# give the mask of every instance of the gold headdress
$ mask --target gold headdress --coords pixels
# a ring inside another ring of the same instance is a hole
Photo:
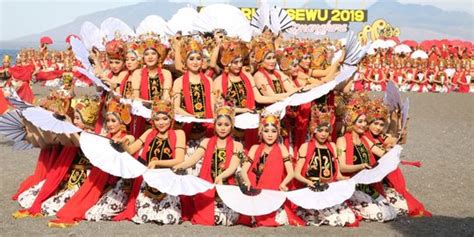
[[[313,105],[311,109],[311,118],[309,128],[311,133],[313,133],[317,128],[321,126],[325,126],[332,127],[333,110],[331,109],[326,105],[322,106],[322,107],[315,105]]]
[[[264,127],[268,125],[272,125],[278,129],[279,131],[280,129],[280,115],[277,113],[268,113],[265,111],[263,111],[260,116],[259,130],[259,134],[261,132]]]
[[[41,107],[45,108],[45,109],[50,111],[57,115],[63,116],[67,115],[70,111],[71,101],[72,97],[63,90],[58,90],[56,91],[51,91],[51,92],[41,103]]]
[[[294,66],[298,64],[301,59],[302,55],[303,57],[303,52],[300,48],[295,45],[290,45],[283,50],[277,52],[277,57],[279,64],[281,70],[284,71],[289,70],[292,65]]]
[[[107,114],[111,113],[118,117],[122,123],[127,124],[131,123],[131,116],[130,111],[131,113],[131,107],[130,105],[122,104],[118,101],[116,99],[112,99],[107,102]]]
[[[220,50],[219,54],[220,58],[219,60],[221,64],[225,67],[229,65],[233,60],[239,57],[245,58],[248,54],[248,50],[245,44],[241,41],[237,39],[232,39],[228,38],[223,41]]]
[[[170,101],[157,99],[159,98],[157,97],[154,98],[152,105],[152,118],[154,118],[159,114],[164,114],[171,118],[172,119],[174,119],[174,109],[173,105]]]
[[[184,41],[182,42],[180,51],[181,55],[183,61],[186,62],[187,58],[191,53],[195,52],[201,54],[202,54],[202,44],[196,40],[190,37],[187,37],[183,39]]]
[[[4,55],[3,57],[3,61],[4,63],[9,62],[7,63],[11,62],[11,56],[7,55]]]
[[[388,118],[388,110],[384,103],[382,99],[373,99],[367,103],[367,118],[369,123],[370,123],[376,120],[381,120],[386,121]]]
[[[94,98],[84,97],[86,98],[79,99],[75,107],[75,110],[79,113],[83,123],[90,129],[94,128],[94,127],[99,115],[100,105],[98,98]]]
[[[129,44],[129,50],[132,50],[137,53],[137,56],[141,57],[147,49],[151,49],[155,50],[158,54],[159,56],[158,61],[159,63],[163,63],[166,58],[168,54],[168,47],[163,44],[160,39],[159,35],[151,33],[148,34],[142,35],[141,35],[138,41],[133,43]]]
[[[348,131],[350,131],[352,126],[358,117],[364,114],[366,115],[367,113],[367,108],[368,96],[364,93],[360,93],[356,94],[354,93],[344,106],[344,121],[346,125]]]
[[[121,39],[114,39],[114,40],[107,42],[105,48],[106,46],[106,50],[105,50],[109,59],[111,59],[124,60],[127,51],[126,48],[126,43]]]
[[[266,55],[271,52],[274,52],[275,50],[274,46],[272,41],[270,41],[259,39],[256,38],[252,43],[252,47],[251,45],[252,50],[254,53],[255,61],[258,63],[262,62]]]

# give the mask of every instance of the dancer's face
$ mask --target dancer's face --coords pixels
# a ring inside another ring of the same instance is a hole
[[[263,140],[265,144],[270,145],[272,145],[277,141],[278,137],[278,129],[274,126],[270,124],[268,125],[266,125],[262,130],[261,135]]]
[[[330,133],[330,129],[329,126],[325,125],[323,125],[316,128],[314,134],[315,138],[318,142],[318,143],[322,144],[326,142],[328,138]]]
[[[157,65],[158,63],[158,54],[155,50],[151,49],[149,49],[144,52],[144,61],[147,67],[153,67]]]
[[[136,70],[139,66],[140,64],[139,62],[136,54],[132,52],[128,52],[130,53],[127,53],[126,58],[125,65],[126,63],[127,70],[132,71]]]
[[[304,55],[301,60],[299,64],[303,69],[308,70],[310,66],[311,60],[311,56],[309,55]]]
[[[156,129],[161,133],[165,133],[171,126],[171,120],[169,116],[161,113],[156,115],[155,116],[153,119],[153,123]]]
[[[122,71],[122,70],[124,66],[124,61],[116,59],[110,59],[109,62],[110,67],[111,71],[115,74],[117,74]]]
[[[120,131],[121,123],[117,116],[113,114],[107,114],[106,119],[106,125],[107,131],[111,134],[115,134]]]
[[[220,138],[226,138],[231,132],[232,128],[232,124],[229,118],[225,116],[221,116],[215,120],[215,129],[216,135]]]
[[[229,69],[230,72],[234,74],[239,74],[243,66],[243,62],[241,57],[237,57],[239,58],[235,58],[231,63]]]
[[[367,119],[366,115],[360,115],[355,121],[353,126],[353,130],[357,133],[359,134],[363,134],[366,130],[367,126]]]
[[[264,69],[269,70],[274,70],[277,62],[276,58],[275,53],[271,52],[265,56],[262,66],[263,64]]]
[[[203,64],[203,58],[201,54],[197,53],[191,53],[187,58],[186,62],[186,66],[190,72],[198,73],[201,69]]]
[[[386,123],[382,120],[376,120],[369,124],[369,131],[373,134],[371,135],[377,136],[381,134],[384,128],[385,124]]]
[[[85,126],[81,117],[81,116],[78,111],[74,111],[74,115],[73,122],[75,126],[83,130],[84,130]]]

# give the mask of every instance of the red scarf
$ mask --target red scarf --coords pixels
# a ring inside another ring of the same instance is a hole
[[[40,150],[40,152],[34,174],[25,179],[20,185],[16,193],[12,196],[12,200],[17,200],[19,195],[28,189],[32,187],[40,182],[45,179],[47,175],[50,171],[53,165],[56,158],[60,153],[62,146],[56,145],[50,148],[44,148]]]
[[[348,132],[344,136],[346,143],[346,154],[345,152],[346,158],[346,164],[349,165],[353,165],[354,158],[354,147],[352,137],[352,133]],[[363,137],[361,137],[360,140],[367,150],[369,155],[369,165],[373,166],[376,162],[375,158],[372,152],[370,151],[369,147],[367,140]],[[382,184],[379,182],[380,183],[373,184],[374,189],[380,194],[384,196],[386,196],[385,195]],[[351,177],[355,174],[354,173],[350,174],[343,174]]]
[[[252,170],[256,168],[261,156],[263,152],[264,144],[260,144],[255,152],[254,159],[250,168],[248,172],[248,176],[253,187],[256,187],[262,189],[279,190],[279,186],[285,177],[286,173],[281,150],[279,144],[274,144],[269,154],[265,163],[265,167],[261,176],[257,185],[256,176]],[[276,212],[274,212],[269,214],[255,217],[258,226],[280,226],[275,220]],[[290,225],[304,225],[304,222],[295,214],[291,208],[290,202],[286,201],[283,206],[288,218]]]
[[[39,193],[31,207],[27,210],[32,214],[36,214],[41,213],[41,206],[43,202],[54,194],[57,190],[71,166],[72,163],[79,149],[78,147],[64,147],[59,155],[60,159],[57,159],[50,171],[46,176],[45,181],[39,192]]]
[[[104,189],[110,178],[116,178],[96,167],[92,167],[90,173],[84,182],[79,189],[63,207],[58,211],[56,215],[58,219],[50,221],[56,223],[73,223],[80,220],[84,219],[85,214],[89,209],[95,205],[102,195]],[[127,133],[121,132],[119,137],[124,137]],[[110,134],[106,137],[110,138],[112,136]]]
[[[239,75],[244,84],[246,91],[246,104],[247,108],[251,110],[255,109],[255,103],[256,105],[255,97],[251,83],[247,76],[246,76],[244,72],[241,71]],[[257,143],[258,141],[258,133],[257,129],[246,129],[244,132],[244,149],[249,150],[251,146]],[[223,93],[224,97],[227,93],[228,89],[228,73],[223,72],[222,77],[222,85]]]
[[[125,85],[126,85],[128,80],[130,76],[130,74],[128,71],[127,73],[123,79],[120,84],[119,91],[119,92],[123,97],[124,95],[123,92],[124,94]]]
[[[240,72],[239,76],[244,83],[246,91],[246,104],[247,108],[251,110],[255,109],[255,98],[252,87],[250,81],[245,74],[246,73]],[[227,95],[229,79],[228,78],[228,73],[224,72],[222,75],[222,93],[225,97],[226,93]]]
[[[61,77],[64,72],[64,70],[54,70],[50,71],[40,71],[36,74],[35,79],[39,81],[47,81],[56,79]]]
[[[306,173],[308,168],[309,163],[314,154],[316,145],[316,139],[313,138],[308,144],[307,149],[305,162],[302,171],[301,175],[305,176]],[[339,168],[338,163],[336,159],[336,153],[335,153],[333,148],[329,142],[324,143],[332,155],[332,159],[334,170],[334,172],[331,181],[332,182],[336,181]]]
[[[16,65],[12,67],[8,68],[9,71],[12,76],[15,80],[20,80],[28,83],[32,80],[32,76],[35,70],[35,68],[33,64],[30,64],[26,65]]]
[[[261,67],[259,70],[265,77],[267,81],[267,83],[271,86],[272,90],[276,93],[276,90],[274,86],[273,81],[270,76],[266,69],[265,69]],[[279,73],[278,73],[274,70],[272,74],[280,81],[282,88],[284,84]],[[284,88],[283,89],[284,91]]]
[[[143,181],[143,177],[141,176],[134,179],[132,186],[132,190],[129,196],[126,207],[122,212],[113,218],[113,221],[131,220],[136,213],[136,200],[140,190],[141,185]],[[140,154],[140,158],[146,161],[146,156],[150,148],[152,142],[159,132],[157,129],[153,129],[148,135],[145,140],[144,146]],[[173,159],[174,159],[176,144],[176,132],[171,129],[168,132],[168,140],[171,148],[172,154]]]
[[[140,97],[145,100],[149,100],[152,98],[149,98],[149,72],[147,67],[144,67],[141,72],[141,80]],[[164,83],[164,79],[161,67],[157,67],[157,74],[160,81],[161,86],[163,86]]]
[[[200,73],[199,76],[200,76],[200,80],[204,87],[205,99],[205,118],[211,118],[213,117],[212,113],[211,102],[211,87],[210,83],[203,73]],[[190,90],[189,72],[186,72],[183,76],[182,80],[183,86],[183,90],[185,106],[187,112],[193,114],[194,114],[193,104],[192,102]]]
[[[203,193],[196,194],[193,199],[194,199],[194,211],[192,219],[192,223],[195,224],[206,225],[211,226],[215,225],[214,213],[215,203],[215,189],[211,189]],[[209,182],[213,183],[214,181],[211,176],[212,162],[213,156],[216,149],[217,140],[217,136],[213,136],[213,137],[209,139],[206,149],[199,177]],[[230,164],[232,157],[234,149],[233,148],[233,139],[229,135],[226,140],[226,158],[224,168],[224,170],[228,168]],[[229,177],[228,180],[230,185],[236,184],[233,177]]]

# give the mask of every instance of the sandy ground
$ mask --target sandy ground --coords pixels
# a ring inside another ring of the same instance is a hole
[[[474,197],[474,177],[471,173],[474,169],[473,155],[474,125],[474,95],[456,94],[443,95],[435,94],[411,94],[404,94],[411,99],[409,139],[401,156],[406,160],[419,160],[423,162],[422,168],[402,167],[407,179],[408,186],[414,196],[420,199],[433,214],[433,218],[408,218],[404,217],[388,223],[363,223],[357,228],[310,227],[250,228],[241,226],[231,227],[206,227],[187,224],[175,226],[159,226],[155,224],[138,225],[128,222],[83,222],[74,228],[66,229],[51,229],[46,226],[48,218],[43,218],[14,220],[10,215],[19,209],[19,205],[10,199],[21,181],[33,172],[39,150],[35,149],[27,151],[13,151],[10,142],[0,135],[0,162],[0,236],[119,236],[140,235],[163,236],[270,236],[384,236],[474,236],[474,205],[471,201]],[[35,88],[35,92],[43,94],[47,90]]]

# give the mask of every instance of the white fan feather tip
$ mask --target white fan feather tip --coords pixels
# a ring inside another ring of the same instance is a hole
[[[32,107],[26,109],[22,111],[22,116],[29,121],[34,125],[39,128],[46,131],[50,131],[59,134],[67,134],[74,133],[82,131],[81,129],[73,125],[71,122],[67,121],[60,120],[55,117],[52,112],[44,109],[40,107]]]
[[[254,196],[249,196],[241,192],[240,187],[236,186],[228,185],[216,185],[216,190],[219,196],[228,207],[237,212],[245,215],[254,216],[258,216],[268,214],[276,210],[282,206],[286,199],[286,196],[284,192],[272,190],[262,189],[258,195]]]
[[[280,7],[275,6],[271,9],[270,18],[273,32],[277,33],[281,32],[285,32],[294,26],[294,23],[291,18],[287,13],[285,10]]]
[[[187,35],[192,34],[193,30],[194,32],[193,24],[198,16],[198,13],[194,8],[190,7],[185,7],[180,9],[171,17],[171,18],[167,23],[167,33],[170,35],[174,35],[179,31],[181,31],[183,35]]]
[[[143,174],[148,168],[142,164],[126,152],[120,152],[111,146],[110,139],[86,132],[80,134],[80,146],[84,154],[94,166],[112,175],[128,179],[129,178],[135,178]]]
[[[89,52],[86,47],[81,40],[77,39],[76,37],[72,37],[70,43],[71,43],[72,51],[73,51],[76,58],[77,59],[81,62],[83,66],[86,70],[90,70],[92,67],[92,66],[89,61]]]
[[[370,169],[366,169],[361,171],[355,175],[351,178],[355,183],[364,184],[370,184],[379,182],[390,173],[397,168],[400,161],[400,155],[403,148],[399,145],[394,146],[394,147],[378,160],[378,165]]]
[[[213,188],[214,184],[208,182],[202,179],[192,175],[178,175],[174,173],[169,169],[148,169],[143,175],[144,181],[150,186],[157,189],[161,192],[176,196],[180,195],[184,195],[191,196],[196,194],[201,193]]]
[[[307,188],[291,191],[287,192],[286,195],[289,200],[295,204],[306,209],[314,209],[319,210],[331,207],[342,203],[348,199],[352,196],[355,190],[355,184],[353,180],[350,179],[341,181],[330,183],[328,189],[324,191],[319,192],[315,192]]]
[[[246,42],[251,40],[252,31],[248,22],[248,21],[242,12],[236,7],[231,5],[225,4],[213,4],[203,8],[199,13],[196,18],[193,24],[194,30],[202,32],[211,32],[216,29],[224,29],[229,37],[238,37]]]
[[[105,50],[105,49],[102,43],[104,36],[99,28],[94,24],[90,22],[87,21],[82,24],[80,32],[80,36],[88,50],[91,50],[94,46],[98,48],[100,50]]]
[[[115,18],[111,17],[104,20],[101,24],[101,31],[108,42],[116,38],[117,34],[123,39],[126,40],[131,37],[135,37],[135,32],[124,22],[122,20]]]
[[[265,27],[269,27],[271,26],[270,21],[270,12],[271,10],[269,5],[266,1],[262,1],[259,7],[256,11],[256,12],[252,18],[250,25],[255,28],[255,32],[260,33],[264,30]]]
[[[163,36],[166,34],[167,24],[165,20],[161,17],[157,15],[149,15],[140,22],[136,30],[136,34],[139,35],[143,35],[152,33],[157,34],[161,36]]]

